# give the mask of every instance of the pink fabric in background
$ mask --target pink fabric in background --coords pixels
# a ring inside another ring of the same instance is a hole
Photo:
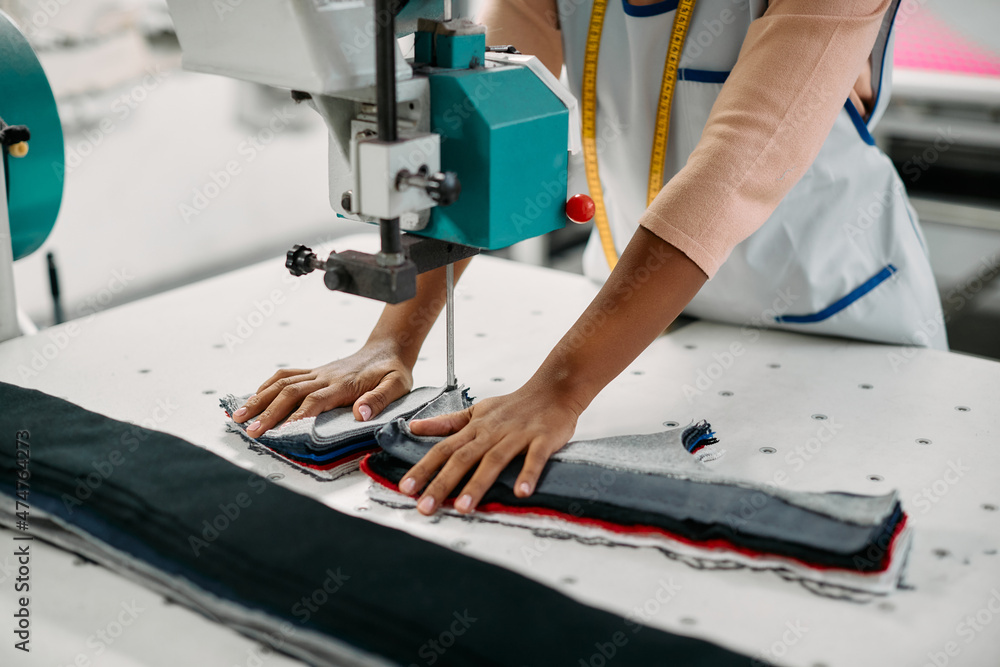
[[[952,28],[932,11],[924,7],[911,14],[906,13],[909,3],[903,3],[896,20],[895,54],[894,59],[895,67],[958,73],[971,75],[1000,77],[1000,54],[979,45]]]

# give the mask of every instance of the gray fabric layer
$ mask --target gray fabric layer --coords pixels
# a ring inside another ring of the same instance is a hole
[[[653,434],[618,436],[594,440],[571,442],[551,457],[558,461],[596,465],[619,470],[731,485],[762,492],[782,499],[789,503],[838,520],[858,525],[871,526],[882,523],[887,515],[892,512],[898,499],[895,491],[879,496],[864,496],[834,492],[830,493],[812,493],[788,490],[769,485],[763,485],[722,475],[696,460],[683,446],[681,439],[684,427]]]
[[[444,388],[421,387],[392,403],[381,414],[366,422],[357,422],[350,407],[336,408],[318,415],[312,428],[312,441],[318,445],[329,445],[352,439],[364,434],[370,433],[396,419],[408,417],[439,397],[444,393]]]
[[[340,444],[373,436],[378,429],[396,419],[407,418],[444,393],[444,388],[420,387],[392,403],[380,414],[367,422],[357,422],[350,407],[340,407],[321,413],[318,417],[284,422],[253,439],[259,443],[284,449],[297,444],[301,448],[321,454]],[[244,397],[228,394],[220,399],[220,404],[230,414],[244,404],[249,395]],[[233,422],[234,426],[244,433],[251,422],[240,424]]]
[[[676,520],[725,525],[736,531],[762,538],[804,545],[832,553],[851,554],[863,549],[895,510],[895,503],[888,505],[880,517],[872,512],[885,501],[871,502],[871,498],[840,493],[822,494],[788,493],[788,498],[777,497],[766,487],[748,483],[734,484],[707,478],[697,480],[681,476],[607,467],[588,461],[553,460],[548,463],[535,492],[586,502],[598,501],[626,509],[656,513]],[[378,432],[378,443],[387,453],[407,463],[417,463],[438,438],[414,439],[407,434],[404,423],[400,420]],[[641,449],[649,449],[652,442],[659,448],[679,448],[683,455],[690,456],[680,443],[680,430],[640,437]],[[632,438],[625,436],[592,441],[574,451],[597,455],[606,449],[627,446]],[[515,484],[520,464],[511,464],[499,475],[498,482],[510,488]],[[825,512],[813,511],[814,504],[823,507]],[[669,461],[675,454],[667,454],[661,461]],[[821,502],[811,496],[825,495]]]

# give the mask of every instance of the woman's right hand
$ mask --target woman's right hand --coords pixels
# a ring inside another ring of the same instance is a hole
[[[281,369],[259,387],[257,391],[232,417],[238,423],[252,422],[246,432],[255,438],[278,424],[291,413],[291,420],[315,416],[333,408],[352,405],[355,418],[359,421],[367,421],[380,413],[391,403],[409,392],[413,385],[412,370],[402,359],[396,345],[391,342],[369,341],[362,349],[350,356],[313,369]]]

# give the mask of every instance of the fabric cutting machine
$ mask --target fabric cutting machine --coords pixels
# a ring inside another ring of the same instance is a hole
[[[311,105],[329,126],[331,207],[340,216],[380,225],[381,251],[375,254],[347,251],[320,258],[308,248],[297,246],[288,253],[287,266],[294,275],[323,270],[327,287],[395,304],[415,296],[417,274],[487,250],[502,248],[564,226],[571,110],[576,103],[538,59],[518,54],[514,48],[486,48],[485,26],[451,15],[450,4],[439,0],[247,0],[231,4],[168,0],[187,69],[233,77],[289,90],[295,100]],[[410,51],[405,58],[399,37]]]

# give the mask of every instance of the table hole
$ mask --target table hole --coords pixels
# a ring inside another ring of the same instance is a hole
[[[941,548],[937,548],[931,551],[933,555],[939,558],[944,558],[950,555],[950,552],[946,549]]]
[[[997,511],[998,507],[997,505],[988,503],[982,505],[982,509],[983,509],[987,511]]]
[[[138,373],[143,374],[147,374],[151,372],[150,369],[140,369],[138,372]]]
[[[820,420],[820,421],[828,419],[827,415],[823,414],[814,414],[810,417],[815,420]]]
[[[923,445],[931,445],[933,442],[929,439],[923,438],[919,438],[914,441],[918,444]]]
[[[282,327],[286,327],[289,326],[290,323],[287,321],[282,321],[277,324]]]
[[[344,342],[348,344],[352,344],[356,342],[356,339],[352,338],[346,338]]]
[[[276,364],[276,367],[281,368],[285,368],[289,366],[289,364],[285,362],[280,362]]]
[[[645,372],[641,370],[637,370],[632,372],[632,375],[637,376],[641,376],[645,374]]]
[[[206,390],[202,390],[204,391],[202,393],[205,395],[211,395],[216,393],[216,390],[210,389]]]
[[[464,540],[459,540],[452,543],[452,547],[457,550],[465,549],[468,545],[468,542]]]
[[[503,382],[504,380],[504,378],[500,377],[495,377],[490,379],[493,382]]]
[[[688,344],[684,345],[684,348],[689,350],[693,350],[697,349],[697,345],[691,344]]]
[[[362,506],[364,505],[356,507],[356,511],[360,512],[364,512],[368,510],[369,508],[366,506]]]
[[[575,577],[570,576],[567,576],[560,579],[560,583],[568,585],[576,584],[577,580]]]
[[[873,482],[880,482],[884,480],[884,479],[885,478],[880,475],[874,474],[867,476],[867,479]]]
[[[539,316],[543,314],[543,311],[537,310],[531,311],[531,313],[534,316]]]
[[[771,363],[767,365],[767,367],[773,369],[778,369],[782,366],[778,363]]]
[[[890,602],[881,602],[878,606],[879,609],[883,611],[890,612],[895,610],[895,605]]]
[[[214,344],[212,347],[215,349],[222,349],[226,346],[225,345],[220,343],[221,344]]]
[[[966,406],[960,406],[955,406],[955,410],[961,412],[968,412],[972,409]]]
[[[997,553],[997,549],[987,549],[982,552],[986,555],[996,555]]]
[[[420,356],[422,357],[418,357],[418,361],[427,361],[428,358],[424,356]]]
[[[670,428],[675,428],[679,426],[679,423],[675,421],[665,421],[667,422],[663,422],[663,426]]]
[[[282,473],[271,473],[267,475],[267,478],[272,481],[279,481],[285,477]]]
[[[719,395],[725,397],[730,397],[734,395],[732,391],[725,390],[719,392]]]
[[[680,620],[681,623],[685,625],[693,625],[697,624],[697,620],[695,618],[691,617],[682,617]]]
[[[762,447],[758,450],[762,453],[767,454],[772,454],[776,453],[776,449],[772,447]]]
[[[866,390],[870,390],[874,388],[871,384],[864,383],[858,385],[860,389]]]

